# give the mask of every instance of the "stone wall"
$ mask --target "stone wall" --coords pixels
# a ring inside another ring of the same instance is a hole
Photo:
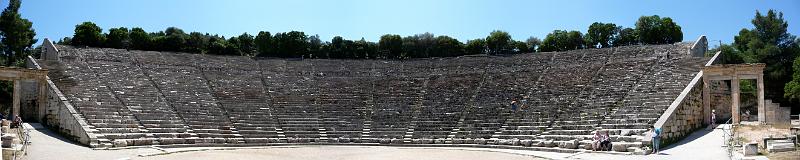
[[[93,146],[98,144],[97,138],[88,124],[85,119],[83,119],[79,112],[75,109],[52,81],[47,76],[47,102],[44,119],[40,123],[60,133],[70,139],[85,145]],[[35,59],[29,56],[28,59],[29,64],[34,68],[41,69]]]
[[[661,128],[662,132],[661,137],[662,138],[661,142],[662,146],[668,145],[677,142],[698,129],[704,127],[703,120],[703,83],[702,79],[703,75],[703,71],[699,71],[689,84],[684,88],[679,96],[671,103],[669,107],[661,116],[654,125],[655,128]],[[717,60],[721,53],[722,52],[717,52],[706,64],[705,66],[710,66]],[[697,41],[705,41],[705,36],[703,36]],[[690,51],[691,52],[695,49],[694,45]]]
[[[655,128],[661,128],[662,132],[661,138],[662,138],[661,145],[667,145],[678,141],[699,128],[703,127],[703,116],[702,93],[703,86],[702,83],[702,72],[699,72],[686,88],[681,93],[678,97],[658,120],[655,124]]]
[[[697,57],[703,57],[708,49],[708,43],[707,39],[705,35],[703,35],[699,37],[691,47],[688,54]]]
[[[790,125],[791,123],[791,114],[790,116],[791,111],[791,107],[780,107],[780,105],[776,103],[774,103],[770,100],[766,100],[765,103],[766,116],[767,120],[766,122],[767,124],[776,125]]]

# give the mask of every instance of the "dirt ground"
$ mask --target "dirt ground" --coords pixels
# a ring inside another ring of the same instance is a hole
[[[520,160],[543,159],[534,156],[519,154],[490,151],[469,150],[459,149],[437,149],[394,147],[326,147],[311,146],[307,147],[284,147],[253,149],[221,150],[212,150],[185,152],[154,156],[142,157],[133,157],[132,160],[143,159],[182,160],[188,159],[195,160],[212,160],[216,159],[237,160],[266,159],[297,160],[477,160],[492,159],[515,160]]]

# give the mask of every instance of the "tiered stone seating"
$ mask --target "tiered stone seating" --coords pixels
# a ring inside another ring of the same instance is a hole
[[[446,74],[444,75],[436,75],[429,77],[426,92],[426,94],[422,105],[417,112],[413,138],[419,139],[422,138],[436,139],[447,138],[456,127],[470,98],[471,94],[476,88],[480,80],[482,75],[478,74]]]
[[[315,140],[320,139],[321,120],[320,111],[318,103],[319,90],[317,78],[313,70],[312,64],[301,61],[286,61],[276,65],[262,66],[265,75],[269,75],[264,79],[266,87],[269,91],[270,96],[272,99],[273,107],[278,120],[287,138],[291,138]]]
[[[162,92],[168,102],[175,107],[178,112],[190,127],[191,131],[196,134],[200,138],[232,138],[239,137],[226,112],[212,94],[209,83],[203,75],[202,71],[192,66],[168,66],[158,65],[158,60],[164,60],[161,62],[170,62],[171,60],[188,59],[194,58],[188,55],[181,55],[184,57],[175,57],[171,55],[154,54],[152,55],[141,55],[142,59],[154,58],[156,62],[146,63],[142,66],[145,72]]]
[[[267,138],[281,138],[279,133],[280,129],[279,124],[272,110],[271,101],[261,79],[261,72],[259,68],[250,66],[254,62],[241,56],[240,59],[232,59],[237,57],[227,57],[221,56],[214,58],[207,58],[203,60],[208,63],[204,63],[203,69],[213,91],[212,95],[216,98],[223,108],[227,111],[234,126],[247,142],[267,142]]]
[[[416,59],[399,61],[385,60],[252,59],[247,57],[198,55],[178,53],[151,52],[60,46],[62,62],[46,65],[54,68],[51,77],[94,128],[110,139],[137,140],[130,145],[194,143],[410,143],[519,145],[573,149],[587,146],[593,131],[608,131],[615,142],[636,144],[641,140],[642,134],[663,112],[709,58],[696,58],[685,55],[688,44],[670,45],[639,46],[500,56],[477,55],[447,58]],[[147,142],[138,140],[158,138],[185,139],[185,141],[162,141]],[[514,98],[521,104],[517,111],[512,111],[509,106]]]
[[[69,75],[69,77],[60,77],[68,80],[56,80],[55,82],[60,85],[64,85],[63,91],[67,97],[73,104],[77,110],[81,112],[88,123],[102,134],[107,135],[119,135],[117,136],[109,136],[110,140],[119,139],[143,137],[144,128],[139,122],[131,111],[125,107],[113,93],[107,83],[94,71],[100,68],[88,66],[85,61],[90,61],[91,57],[87,54],[99,53],[92,50],[85,52],[74,52],[74,50],[68,50],[63,53],[62,62],[66,67],[61,70],[64,75]],[[67,81],[71,83],[58,83]]]

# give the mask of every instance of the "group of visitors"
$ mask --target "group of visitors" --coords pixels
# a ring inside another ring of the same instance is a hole
[[[611,149],[612,144],[611,141],[608,131],[603,131],[602,135],[600,130],[597,131],[595,131],[595,133],[593,137],[592,150],[595,151],[610,151]]]
[[[16,115],[14,116],[13,116],[10,122],[10,128],[16,128],[22,125],[22,118],[20,116]],[[1,113],[0,114],[0,121],[1,119],[4,125],[5,123],[7,117]]]

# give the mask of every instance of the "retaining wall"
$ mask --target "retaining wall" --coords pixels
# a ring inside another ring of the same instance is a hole
[[[51,129],[60,133],[70,139],[85,145],[93,146],[98,144],[98,139],[92,131],[85,119],[83,119],[79,112],[71,105],[67,99],[50,79],[48,75],[47,80],[47,99],[44,119],[42,119],[40,123],[47,126]],[[42,68],[33,57],[28,56],[28,64],[33,68],[40,69]]]

